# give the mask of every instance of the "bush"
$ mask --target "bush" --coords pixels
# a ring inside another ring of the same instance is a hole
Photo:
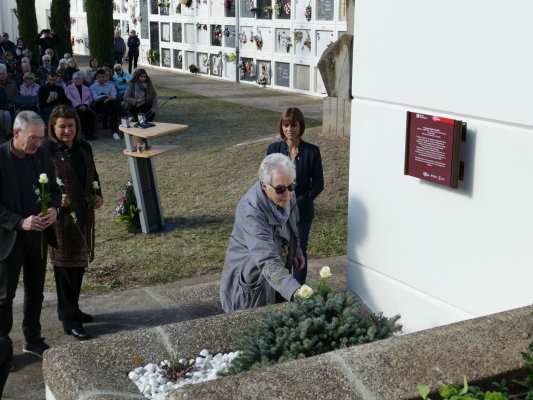
[[[349,292],[334,293],[325,291],[316,294],[309,299],[299,298],[280,309],[273,307],[265,313],[259,323],[251,326],[237,342],[236,348],[243,352],[232,362],[228,374],[236,374],[249,370],[287,361],[309,357],[338,349],[371,342],[389,337],[402,330],[397,321],[400,317],[386,318],[379,314],[373,314],[365,310],[356,296]]]

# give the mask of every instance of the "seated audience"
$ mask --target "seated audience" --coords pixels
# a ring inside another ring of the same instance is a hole
[[[116,99],[116,89],[114,83],[110,82],[106,82],[106,73],[105,69],[101,68],[96,71],[96,81],[90,86],[91,94],[94,100],[91,106],[93,111],[99,114],[104,114],[109,117],[110,125],[113,135],[113,139],[120,140],[120,136],[118,132],[118,121],[122,114],[121,105]]]
[[[152,83],[145,70],[141,68],[135,71],[132,80],[129,82],[123,99],[124,107],[129,113],[133,115],[136,121],[139,113],[145,113],[147,121],[152,121],[155,116],[155,111],[157,107],[158,99],[157,93]]]
[[[26,72],[23,78],[23,82],[20,86],[20,95],[14,97],[13,102],[18,111],[27,110],[31,110],[37,112],[38,96],[38,92],[40,85],[35,82],[35,75],[31,72]]]
[[[87,140],[96,140],[95,131],[95,127],[94,114],[90,107],[93,101],[90,89],[84,85],[84,75],[82,71],[78,71],[73,74],[72,83],[66,87],[65,92],[66,96],[71,102],[80,120],[82,130]]]
[[[85,79],[85,81],[87,85],[92,85],[90,84],[94,83],[96,73],[99,68],[99,62],[97,58],[91,58],[89,63],[89,68],[86,72]]]
[[[12,134],[12,127],[11,125],[12,117],[11,113],[9,109],[9,104],[5,90],[2,88],[0,88],[0,132],[4,135],[6,139],[10,138]]]
[[[67,61],[67,67],[65,71],[64,82],[68,85],[71,83],[73,74],[79,70],[76,59],[72,57],[69,57]]]
[[[126,71],[124,71],[121,64],[116,64],[114,67],[115,74],[113,76],[113,80],[115,84],[117,91],[117,100],[122,101],[129,81],[132,79],[131,75]]]
[[[61,86],[56,85],[57,76],[55,72],[50,72],[47,77],[47,81],[45,85],[41,86],[38,92],[38,97],[40,112],[41,117],[47,122],[53,108],[60,104],[71,105],[70,100],[66,96],[64,90]]]
[[[36,71],[37,76],[39,81],[38,83],[42,86],[46,83],[48,74],[56,71],[56,67],[51,64],[51,58],[49,55],[45,55],[43,56],[42,57],[42,64]]]

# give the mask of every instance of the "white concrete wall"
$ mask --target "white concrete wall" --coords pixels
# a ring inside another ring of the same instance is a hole
[[[348,241],[348,287],[362,296],[371,308],[389,315],[400,313],[406,331],[414,331],[533,303],[533,158],[530,153],[533,148],[533,54],[528,50],[533,31],[529,18],[533,13],[533,3],[523,0],[511,2],[474,0],[467,2],[459,0],[357,0],[355,8],[355,28],[350,166],[349,228]],[[450,189],[404,175],[406,110],[460,119],[468,124],[468,138],[461,157],[466,166],[466,176],[457,189]]]
[[[19,35],[18,28],[18,22],[13,10],[16,9],[16,0],[0,0],[0,32],[6,32],[10,35],[10,40],[15,43]]]

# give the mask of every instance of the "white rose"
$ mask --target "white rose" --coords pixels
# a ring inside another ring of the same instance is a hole
[[[77,224],[77,215],[75,211],[73,211],[70,214],[71,218],[75,224],[76,222]]]
[[[39,183],[43,184],[47,184],[48,182],[48,178],[46,174],[47,173],[43,173],[39,175]]]
[[[34,191],[35,195],[39,196],[40,194],[40,189],[36,187],[34,187]]]
[[[326,279],[332,277],[332,274],[329,266],[325,266],[321,268],[320,273],[320,277]]]
[[[65,185],[64,184],[60,178],[56,178],[56,181],[57,185],[61,187]]]
[[[297,296],[304,298],[309,298],[312,296],[314,292],[312,288],[307,285],[304,284],[296,292]]]
[[[101,188],[100,187],[98,181],[94,181],[93,180],[92,185],[93,190],[97,190]]]

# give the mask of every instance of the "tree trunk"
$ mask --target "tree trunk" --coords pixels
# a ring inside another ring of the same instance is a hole
[[[16,0],[17,8],[17,13],[19,28],[19,37],[23,38],[26,47],[33,51],[33,60],[38,60],[40,65],[40,53],[38,45],[34,44],[38,31],[36,15],[35,0]]]
[[[52,0],[51,5],[51,28],[54,29],[55,33],[61,40],[60,44],[56,48],[58,59],[61,59],[64,53],[68,53],[72,54],[71,33],[70,10],[70,0]]]
[[[87,0],[87,21],[90,53],[91,57],[96,57],[101,63],[113,65],[114,32],[113,25],[113,0]]]

